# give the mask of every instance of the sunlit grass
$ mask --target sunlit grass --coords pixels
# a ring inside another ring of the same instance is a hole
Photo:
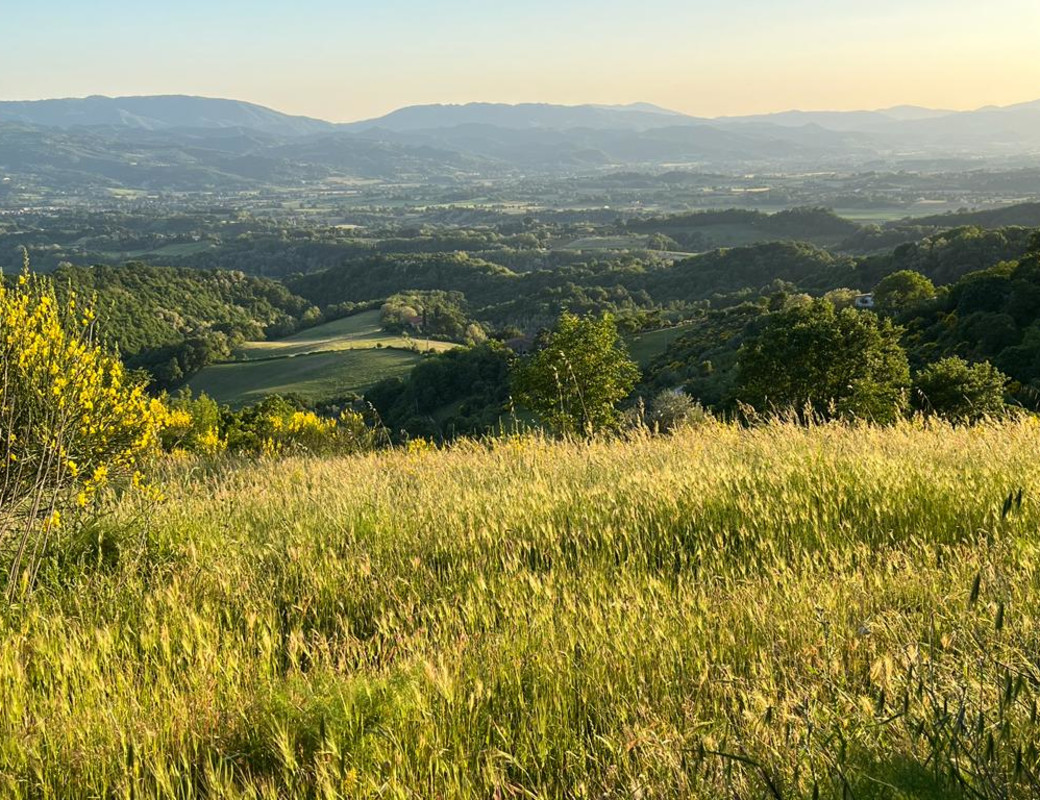
[[[190,379],[188,386],[196,394],[206,394],[223,404],[238,407],[260,402],[273,394],[295,394],[318,402],[365,391],[381,380],[392,377],[406,377],[423,356],[410,350],[386,348],[366,348],[314,353],[294,357],[214,364],[204,368]]]
[[[0,794],[31,796],[455,797],[1033,797],[1037,795],[1040,572],[1040,426],[1024,421],[966,429],[706,425],[667,437],[568,445],[530,439],[461,444],[449,450],[271,462],[170,465],[166,503],[154,512],[129,499],[109,519],[54,556],[31,603],[6,613],[0,664]]]
[[[454,343],[387,333],[382,327],[380,312],[376,310],[359,313],[303,330],[291,336],[280,339],[256,342],[244,342],[235,354],[238,358],[249,360],[290,356],[320,352],[365,349],[380,347],[393,348],[415,348],[422,352],[442,352],[458,346]]]

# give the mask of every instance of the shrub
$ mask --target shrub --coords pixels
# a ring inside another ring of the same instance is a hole
[[[167,415],[162,404],[145,396],[143,386],[128,377],[120,360],[96,340],[92,308],[82,306],[74,293],[59,304],[50,280],[30,274],[27,267],[14,286],[0,285],[0,523],[0,543],[8,560],[8,595],[30,588],[45,545],[70,508],[86,507],[104,487],[127,482],[140,483],[139,463],[156,446]]]
[[[647,410],[646,421],[650,426],[655,427],[662,432],[669,432],[686,425],[702,422],[707,419],[708,415],[700,404],[680,390],[665,390],[653,397]]]
[[[1005,410],[1004,392],[1008,382],[1008,377],[987,362],[970,364],[958,357],[950,357],[929,365],[915,376],[911,400],[916,408],[926,413],[939,415],[954,422],[968,423],[1001,415]]]
[[[164,447],[169,451],[180,451],[206,456],[214,456],[226,452],[253,455],[270,455],[304,453],[319,454],[341,454],[371,450],[375,448],[381,432],[369,426],[361,413],[350,409],[343,410],[335,416],[322,416],[284,397],[272,396],[255,405],[236,412],[226,408],[222,409],[205,394],[195,397],[185,391],[170,399],[170,424],[164,436]]]
[[[226,440],[221,434],[221,410],[216,401],[204,394],[194,397],[189,389],[184,389],[169,400],[169,421],[163,436],[163,448],[168,451],[182,450],[208,456],[216,455],[226,450]]]

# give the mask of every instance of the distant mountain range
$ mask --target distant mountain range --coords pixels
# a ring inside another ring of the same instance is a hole
[[[154,131],[181,128],[243,128],[273,135],[300,136],[334,130],[336,126],[329,122],[300,116],[291,116],[257,105],[241,101],[188,96],[172,95],[168,96],[144,96],[112,98],[100,96],[32,101],[0,101],[0,122],[14,122],[36,126],[66,128],[99,126]]]
[[[959,112],[904,106],[875,111],[783,113],[710,119],[694,117],[645,103],[622,106],[476,103],[406,107],[376,119],[344,124],[285,114],[246,102],[186,96],[96,97],[0,103],[0,174],[25,175],[52,185],[104,185],[154,189],[230,189],[267,184],[293,184],[337,176],[408,180],[525,172],[569,172],[617,166],[685,166],[702,169],[873,167],[951,159],[977,165],[988,160],[1040,160],[1040,102]]]
[[[474,125],[490,126],[519,130],[543,129],[564,130],[583,128],[639,131],[706,121],[645,103],[619,106],[587,105],[567,106],[544,104],[516,104],[472,103],[463,105],[428,105],[405,107],[377,119],[345,124],[345,128],[356,131],[377,130],[409,132]]]

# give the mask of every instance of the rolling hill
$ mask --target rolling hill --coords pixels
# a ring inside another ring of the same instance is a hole
[[[386,333],[380,328],[379,311],[367,311],[310,328],[283,339],[247,342],[239,347],[235,355],[239,360],[207,366],[192,378],[188,385],[195,393],[204,392],[220,402],[236,407],[259,401],[271,394],[295,394],[318,401],[364,391],[384,378],[403,377],[422,359],[422,353],[447,351],[457,346],[453,343],[410,338]]]
[[[271,394],[293,394],[319,401],[364,391],[385,378],[404,377],[422,359],[419,354],[407,350],[371,348],[367,349],[313,353],[299,356],[247,362],[230,362],[208,366],[193,377],[188,384],[194,393],[205,393],[222,404],[239,407],[260,401]]]
[[[28,177],[54,187],[96,186],[185,191],[238,190],[267,185],[286,186],[341,177],[402,181],[523,173],[572,174],[608,167],[683,165],[722,170],[771,169],[868,169],[952,158],[977,166],[981,159],[1040,158],[1040,102],[959,112],[912,108],[848,112],[791,112],[707,120],[644,104],[624,106],[473,103],[406,107],[376,119],[345,124],[289,115],[241,101],[181,96],[161,96],[0,102],[0,173]]]
[[[349,124],[344,127],[353,130],[379,130],[399,132],[418,131],[472,125],[488,125],[501,128],[522,130],[541,129],[564,130],[575,128],[641,130],[685,124],[694,124],[700,120],[693,117],[646,103],[618,106],[588,105],[567,106],[535,103],[510,104],[496,103],[471,103],[460,105],[447,105],[437,104],[404,107],[379,118]]]
[[[236,100],[177,95],[158,96],[110,97],[99,96],[31,101],[0,101],[0,121],[21,123],[34,126],[66,128],[102,126],[156,131],[177,128],[240,128],[281,136],[301,136],[328,131],[336,127],[331,123],[307,117],[289,115],[258,105]]]
[[[243,360],[257,360],[324,352],[368,349],[381,347],[407,349],[418,347],[424,351],[442,351],[456,347],[454,343],[406,337],[387,333],[382,329],[379,311],[374,310],[356,314],[306,329],[289,337],[275,340],[247,342],[238,349],[237,356]]]

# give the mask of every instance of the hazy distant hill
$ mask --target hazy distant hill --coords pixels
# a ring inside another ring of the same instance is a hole
[[[967,211],[915,218],[909,221],[918,226],[933,226],[939,228],[949,228],[963,226],[975,226],[983,228],[995,228],[1009,226],[1040,227],[1040,203],[1029,202],[993,209],[978,211]],[[893,227],[902,223],[892,223]]]
[[[903,106],[877,111],[783,113],[707,120],[646,104],[624,106],[473,103],[406,107],[381,118],[344,125],[289,115],[240,101],[178,96],[0,102],[0,172],[34,177],[39,183],[58,187],[91,185],[120,186],[158,190],[229,189],[261,185],[291,185],[336,176],[384,179],[496,175],[511,171],[570,174],[605,167],[695,166],[707,170],[917,168],[919,164],[951,159],[971,169],[983,159],[1001,159],[1016,166],[1040,161],[1040,102],[960,113]]]
[[[172,128],[244,128],[282,136],[300,136],[329,131],[335,127],[330,123],[312,118],[288,115],[243,101],[172,95],[110,98],[101,96],[93,96],[85,98],[0,102],[0,120],[48,127],[109,126],[147,130],[160,130]]]
[[[530,103],[513,105],[486,103],[471,103],[463,105],[426,105],[406,107],[379,118],[350,124],[344,127],[354,130],[366,130],[377,129],[398,132],[421,131],[469,125],[480,125],[511,129],[539,129],[566,130],[580,128],[624,130],[645,130],[682,124],[694,124],[702,120],[645,103],[622,106],[589,105],[569,106]]]

